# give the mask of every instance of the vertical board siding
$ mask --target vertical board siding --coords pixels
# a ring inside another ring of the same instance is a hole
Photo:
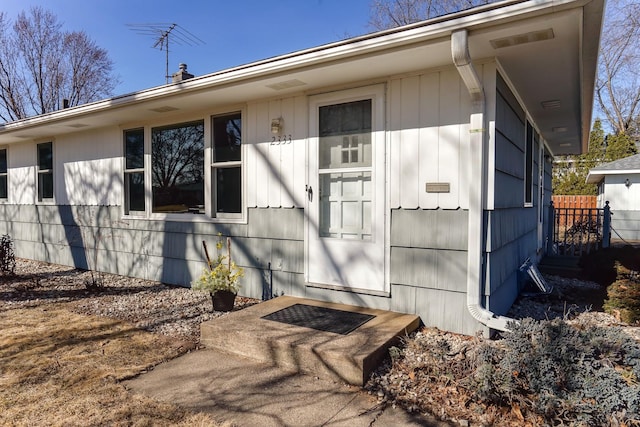
[[[57,137],[54,142],[54,174],[55,196],[56,203],[63,205],[120,205],[122,200],[122,166],[123,144],[121,132],[118,128],[108,128],[89,133],[85,132]]]
[[[256,207],[268,207],[269,201],[270,188],[272,177],[270,161],[270,145],[269,141],[270,127],[270,120],[269,116],[268,103],[255,104],[256,110],[256,122],[249,124],[255,128],[255,139],[249,147],[254,150],[256,154],[254,166],[256,171]]]
[[[246,152],[247,160],[244,166],[248,168],[247,175],[247,207],[284,207],[288,208],[304,206],[304,187],[306,175],[305,165],[308,105],[304,96],[287,98],[253,103],[247,107],[248,138]],[[270,132],[272,119],[282,118],[284,131],[279,135],[274,135]]]
[[[419,207],[419,185],[415,182],[417,177],[419,177],[419,129],[421,126],[419,122],[420,116],[420,94],[419,90],[420,84],[420,78],[416,76],[402,79],[400,88],[401,92],[402,104],[398,106],[400,117],[400,151],[401,155],[400,160],[400,179],[401,185],[400,206],[405,209],[414,209]]]
[[[269,174],[268,199],[266,207],[281,207],[281,192],[284,185],[282,170],[282,160],[281,155],[283,150],[283,146],[280,141],[271,141],[275,137],[271,132],[271,120],[282,117],[282,100],[273,100],[268,102],[268,109],[266,125],[262,127],[268,130],[266,141],[266,146],[268,154],[267,159],[267,170]],[[260,122],[257,126],[261,126]]]
[[[21,143],[12,145],[8,149],[8,202],[18,204],[31,204],[35,202],[36,198],[36,191],[35,180],[36,172],[35,168],[36,160],[36,148],[34,143]]]
[[[389,200],[391,209],[401,208],[405,209],[428,208],[456,209],[468,207],[468,171],[462,169],[468,160],[466,151],[469,141],[469,127],[470,100],[455,69],[444,70],[395,79],[390,82],[389,90],[390,188]],[[447,193],[426,193],[426,182],[448,183],[451,190]]]
[[[439,200],[439,207],[446,209],[455,209],[460,207],[459,195],[460,153],[461,123],[469,122],[469,117],[461,119],[461,81],[454,69],[450,72],[442,73],[440,81],[440,116],[441,122],[439,132],[439,162],[441,166],[439,173],[439,182],[449,183],[451,192],[438,194]]]
[[[389,128],[390,150],[388,157],[390,163],[389,192],[388,198],[391,209],[401,207],[401,190],[403,183],[400,178],[401,176],[401,159],[403,154],[401,150],[402,146],[401,131],[401,120],[399,107],[402,103],[402,99],[401,80],[397,79],[391,82],[389,92],[390,92],[388,104],[389,108]]]
[[[287,143],[279,145],[280,157],[279,167],[280,183],[280,188],[278,192],[278,207],[294,207],[292,190],[294,186],[294,149],[295,125],[296,121],[295,114],[295,98],[286,98],[281,101],[280,112],[280,117],[282,117],[284,123],[283,130]],[[289,136],[291,140],[289,143]]]
[[[245,117],[243,118],[245,135],[242,141],[244,145],[245,165],[245,176],[247,181],[245,186],[246,196],[246,204],[248,209],[257,207],[258,203],[258,166],[257,150],[256,147],[258,143],[257,132],[257,113],[258,109],[257,105],[252,103],[247,106]]]
[[[440,73],[432,73],[421,76],[420,81],[420,139],[418,160],[419,164],[418,181],[418,193],[420,196],[419,206],[424,209],[434,209],[438,207],[438,194],[434,193],[427,193],[424,187],[427,182],[438,182],[440,168],[445,166],[439,164],[438,126],[440,122],[440,102],[439,95]]]

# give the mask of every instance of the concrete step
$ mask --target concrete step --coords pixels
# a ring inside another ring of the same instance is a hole
[[[372,372],[388,354],[388,348],[397,343],[399,338],[415,330],[419,325],[420,320],[418,316],[393,312],[286,296],[282,296],[201,324],[201,344],[207,347],[225,351],[325,378],[337,380],[360,386],[364,384]],[[374,317],[353,331],[345,335],[288,324],[261,318],[295,304],[302,304],[373,315]]]

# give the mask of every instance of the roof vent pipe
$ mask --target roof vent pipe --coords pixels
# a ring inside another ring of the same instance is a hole
[[[466,29],[453,32],[451,36],[451,46],[453,62],[469,93],[472,101],[472,108],[470,117],[469,136],[470,141],[469,166],[470,174],[469,183],[470,187],[469,196],[467,287],[467,308],[473,318],[490,328],[502,331],[508,331],[507,323],[514,320],[507,317],[499,316],[484,307],[483,270],[482,266],[484,235],[483,206],[485,183],[484,153],[485,135],[486,131],[484,127],[485,103],[484,88],[472,63],[468,47],[468,34]]]

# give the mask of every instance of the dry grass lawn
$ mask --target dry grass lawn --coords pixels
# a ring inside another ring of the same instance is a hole
[[[32,308],[0,310],[0,425],[68,425],[72,426],[91,425],[175,425],[194,426],[217,425],[205,414],[195,414],[170,404],[160,402],[128,392],[120,382],[184,352],[189,344],[139,330],[127,324],[112,319],[75,314],[64,308],[64,304],[50,304]]]

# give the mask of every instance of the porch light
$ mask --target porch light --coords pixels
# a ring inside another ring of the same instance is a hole
[[[625,182],[625,186],[628,188],[630,187],[632,183],[631,182],[629,178],[626,178]]]
[[[271,124],[271,133],[275,135],[280,134],[282,130],[283,126],[283,122],[282,118],[275,118],[277,119],[272,119]]]

